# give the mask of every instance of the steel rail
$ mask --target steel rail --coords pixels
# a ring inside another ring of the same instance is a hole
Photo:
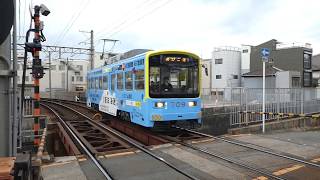
[[[159,161],[165,164],[176,171],[192,180],[199,180],[199,179],[188,173],[181,170],[163,158],[159,156],[152,152],[136,141],[129,137],[120,133],[117,131],[111,128],[96,122],[89,117],[82,113],[72,108],[60,103],[49,101],[44,101],[46,102],[56,104],[66,108],[84,117],[93,123],[102,128],[110,132],[127,142],[143,152],[149,155]]]
[[[278,176],[273,175],[273,174],[259,169],[248,165],[244,163],[236,161],[230,158],[214,153],[207,150],[203,148],[198,147],[184,142],[180,141],[170,137],[162,137],[165,138],[183,146],[188,147],[195,150],[203,153],[214,157],[217,158],[221,159],[230,163],[235,164],[239,166],[250,170],[253,172],[257,173],[257,172],[263,175],[274,179],[281,180],[285,180],[285,179]]]
[[[262,149],[257,147],[259,145],[257,145],[250,143],[244,142],[237,140],[228,140],[222,137],[217,137],[210,135],[187,129],[186,129],[179,127],[174,126],[174,128],[175,128],[187,131],[193,133],[201,135],[207,137],[223,141],[228,143],[233,144],[251,149],[276,156],[286,159],[288,159],[297,162],[307,165],[315,167],[320,168],[320,165],[315,163],[310,162],[300,159],[296,158],[270,151]],[[247,144],[251,144],[252,146],[246,145]],[[257,146],[255,147],[251,147],[253,146]]]
[[[97,167],[107,180],[113,180],[112,176],[108,173],[102,165],[89,150],[83,143],[76,135],[72,130],[67,124],[67,123],[63,121],[63,120],[60,116],[53,108],[48,105],[42,103],[40,104],[47,108],[52,112],[53,112],[55,116],[59,119],[60,123],[62,123],[65,128],[70,132],[73,137],[84,151],[85,151],[86,155],[92,160]]]

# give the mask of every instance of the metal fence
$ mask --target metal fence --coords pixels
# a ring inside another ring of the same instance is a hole
[[[244,113],[239,113],[244,111],[249,112],[253,111],[256,112],[262,112],[262,89],[260,88],[248,89],[250,88],[226,88],[224,89],[203,89],[202,96],[203,108],[228,107],[229,107],[230,111],[230,125],[234,127],[235,126],[241,126],[250,124],[256,122],[262,121],[262,115],[258,114]],[[310,114],[320,112],[320,89],[318,88],[274,88],[270,89],[266,89],[266,106],[265,112],[282,113],[306,114]],[[266,115],[266,120],[270,120],[279,119],[279,116],[275,115]]]
[[[58,91],[54,91],[51,94],[51,96],[53,99],[57,99],[73,101],[86,101],[85,92],[72,92]],[[50,93],[48,92],[41,92],[41,97],[44,98],[50,98]]]

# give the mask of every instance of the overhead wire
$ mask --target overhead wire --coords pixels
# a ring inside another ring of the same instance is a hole
[[[148,15],[149,15],[155,12],[162,7],[168,4],[168,3],[173,0],[168,0],[163,3],[157,3],[158,6],[157,6],[153,8],[149,8],[150,10],[146,12],[148,13],[143,13],[143,14],[133,19],[131,17],[131,21],[129,21],[127,20],[120,23],[112,29],[110,29],[114,31],[110,31],[109,36],[106,37],[110,37],[120,32],[131,25],[141,20]],[[100,42],[99,43],[98,39],[95,41],[96,45],[97,46],[98,46]],[[154,2],[155,1],[150,1],[149,3],[150,5],[150,2]],[[103,35],[99,35],[101,36],[105,35],[104,33]],[[156,2],[160,2],[162,1],[158,1]],[[114,48],[113,46],[112,48]]]
[[[53,44],[57,45],[61,42],[68,33],[73,26],[74,24],[77,20],[88,5],[90,1],[91,0],[87,0],[86,2],[78,12],[77,11],[75,12],[65,28],[64,29],[59,35],[55,43]],[[84,2],[83,0],[82,2]]]
[[[96,41],[94,42],[96,45],[97,41],[99,42],[100,44],[99,39],[104,35],[100,33],[104,33],[105,35],[104,31],[109,30],[107,31],[114,29],[116,26],[121,25],[125,23],[129,20],[135,17],[137,15],[134,15],[140,12],[140,9],[147,9],[148,7],[148,6],[152,5],[153,2],[158,1],[159,3],[159,0],[145,0],[143,1],[132,8],[128,11],[127,12],[124,16],[122,16],[116,20],[114,20],[111,24],[115,23],[116,24],[110,27],[108,26],[105,27],[101,30],[95,33],[96,39],[95,37]],[[91,38],[87,38],[84,42],[91,40],[89,39]]]
[[[130,11],[126,11],[128,12],[121,18],[118,19],[113,21],[111,24],[114,22],[119,23],[117,24],[122,24],[122,23],[127,21],[129,17],[130,18],[134,17],[131,15],[135,13],[137,13],[135,12],[147,5],[155,1],[158,1],[156,0],[146,0],[144,1],[143,1],[135,6],[135,7],[130,9]],[[105,31],[111,28],[108,26],[105,27],[101,30],[96,33],[96,35],[97,35],[104,32]],[[116,26],[118,25],[113,25]]]
[[[152,10],[146,11],[148,12],[144,14],[138,18],[136,18],[136,19],[125,26],[123,26],[117,30],[113,32],[109,33],[111,35],[106,36],[110,38],[111,37],[120,32],[126,28],[137,22],[141,20],[147,16],[154,13],[158,10],[166,5],[171,1],[173,0],[168,0],[166,1],[160,5],[155,7],[156,8],[150,9]]]

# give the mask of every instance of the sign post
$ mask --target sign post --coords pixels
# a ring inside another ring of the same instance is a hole
[[[261,51],[261,55],[263,63],[263,105],[262,109],[263,115],[262,119],[263,123],[262,132],[265,133],[265,63],[268,62],[269,57],[270,53],[269,49],[267,48],[262,48]]]

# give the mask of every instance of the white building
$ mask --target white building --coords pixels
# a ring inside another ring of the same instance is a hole
[[[223,47],[221,48],[215,48],[212,54],[212,68],[211,72],[212,72],[211,76],[212,82],[212,88],[221,88],[238,87],[240,86],[240,82],[241,72],[240,73],[241,65],[241,51],[239,48],[233,47]]]
[[[89,61],[83,60],[52,60],[51,65],[51,85],[52,91],[84,91],[86,87],[86,75],[90,65]],[[40,92],[49,92],[49,63],[47,59],[41,62],[45,69],[44,70],[45,75],[40,81]],[[26,84],[33,84],[33,79],[31,73],[31,69],[32,63],[28,60],[25,81]],[[18,61],[18,84],[22,84],[23,65],[23,61]]]

